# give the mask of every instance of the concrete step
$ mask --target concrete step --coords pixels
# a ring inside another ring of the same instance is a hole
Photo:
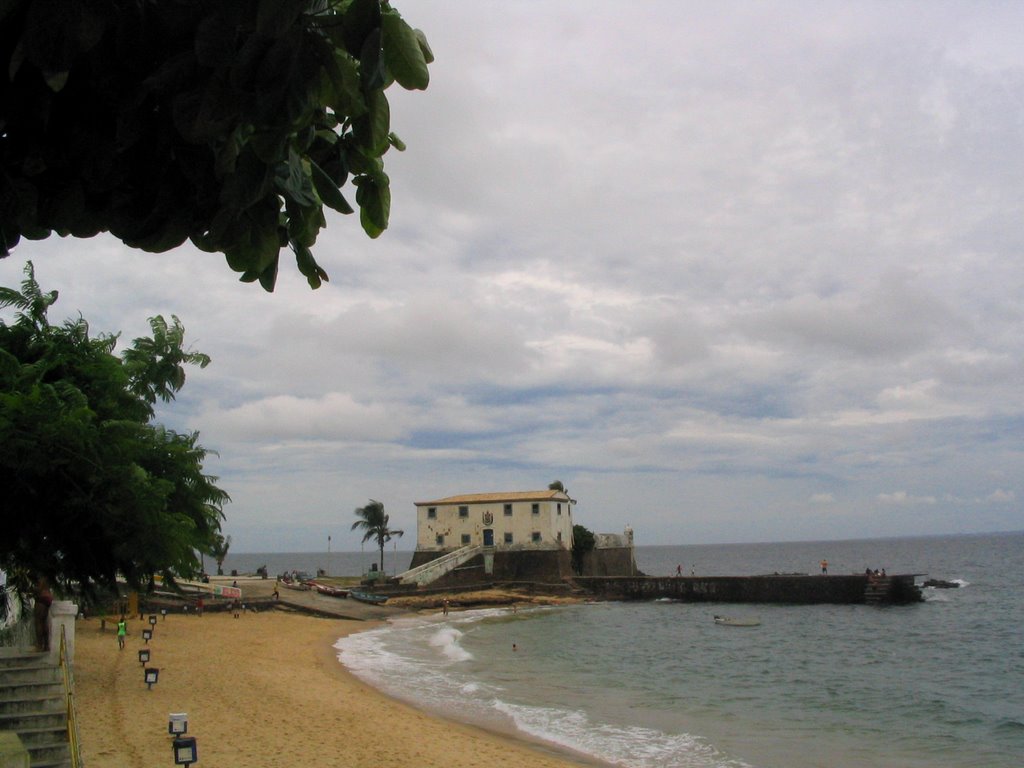
[[[26,712],[43,711],[41,712],[63,711],[65,707],[65,697],[62,689],[47,693],[32,695],[4,700],[0,700],[0,717],[22,714]]]
[[[40,768],[40,766],[63,765],[70,765],[70,754],[67,741],[52,738],[48,741],[31,744],[27,743],[23,735],[22,740],[30,756],[30,764],[32,768]]]
[[[32,664],[46,663],[49,659],[49,654],[44,652],[26,651],[21,651],[17,649],[5,648],[0,648],[0,670],[10,667],[16,667],[27,663]]]
[[[37,730],[54,729],[66,731],[67,717],[65,708],[60,709],[28,710],[17,712],[0,714],[0,730],[12,730],[20,733],[26,730]]]
[[[58,681],[62,680],[59,668],[55,665],[37,664],[26,664],[21,666],[11,667],[0,670],[0,687],[9,684],[14,684],[26,682],[47,682]]]
[[[0,683],[0,707],[7,703],[29,699],[50,697],[63,695],[63,683],[59,681],[51,681],[49,682],[24,682],[4,685]]]
[[[43,750],[57,746],[67,746],[67,736],[66,726],[56,727],[23,728],[16,731],[26,749],[31,752],[36,748]]]
[[[0,653],[0,730],[16,732],[28,751],[32,768],[70,768],[70,756],[67,738],[67,722],[62,672],[47,653],[27,653],[3,649]]]

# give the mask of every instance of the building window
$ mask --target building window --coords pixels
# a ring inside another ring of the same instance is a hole
[[[533,515],[539,515],[540,511],[540,507],[539,503],[533,503],[531,506],[531,511]]]
[[[436,540],[436,545],[441,546],[445,545],[444,544],[444,535],[439,533],[436,537],[435,542]]]
[[[470,534],[462,534],[461,537],[461,541],[462,545],[468,545],[470,542]]]
[[[469,514],[468,506],[459,506],[459,518],[467,518]]]
[[[512,510],[512,504],[504,504],[504,516],[511,517],[513,513]]]
[[[532,542],[536,543],[541,542],[541,533],[536,531],[532,533]]]
[[[427,512],[427,519],[436,519],[437,513],[436,507],[428,507]]]
[[[558,502],[557,507],[557,514],[560,516],[562,513],[562,504]]]
[[[512,532],[504,532],[504,544],[513,544],[513,536]]]

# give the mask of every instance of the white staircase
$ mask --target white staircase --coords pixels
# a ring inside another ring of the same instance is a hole
[[[483,545],[468,545],[463,547],[403,573],[397,577],[400,583],[422,586],[433,582],[457,568],[466,562],[484,551]]]

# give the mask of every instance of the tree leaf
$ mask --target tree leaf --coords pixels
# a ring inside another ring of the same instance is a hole
[[[428,65],[434,61],[434,55],[432,50],[423,31],[417,28],[413,30],[416,37],[425,61]]]
[[[278,164],[275,175],[275,183],[279,191],[283,193],[286,198],[303,207],[320,206],[320,200],[317,196],[307,167],[307,162],[293,149],[289,149],[288,160]]]
[[[392,131],[389,135],[389,142],[397,151],[404,152],[407,148],[404,142]]]
[[[276,280],[278,272],[279,255],[275,255],[274,262],[261,272],[259,276],[259,282],[266,292],[273,292],[276,284]]]
[[[360,222],[366,234],[373,238],[377,238],[387,229],[390,212],[391,197],[388,176],[383,175],[376,177],[363,176],[355,180],[357,187],[356,199],[360,207]]]
[[[339,13],[340,23],[334,29],[339,33],[340,39],[347,51],[354,56],[360,56],[367,36],[380,26],[381,8],[380,0],[351,0],[345,8]]]
[[[336,211],[345,214],[352,214],[354,210],[344,197],[339,188],[323,169],[315,163],[311,162],[312,177],[316,190],[324,204]]]
[[[307,279],[308,283],[312,289],[316,289],[320,287],[323,282],[329,280],[327,273],[317,264],[309,248],[300,244],[293,243],[293,249],[296,255],[297,265],[300,271]]]
[[[381,48],[381,31],[377,27],[365,39],[359,56],[360,66],[360,79],[362,90],[366,95],[386,87],[388,76]]]
[[[389,146],[390,120],[390,106],[385,94],[381,89],[370,93],[367,100],[368,112],[353,122],[353,132],[364,154],[376,157],[382,156]]]
[[[392,11],[382,15],[382,44],[384,59],[388,69],[398,83],[408,90],[425,90],[429,83],[429,74],[426,61],[418,39],[414,31],[397,13]]]

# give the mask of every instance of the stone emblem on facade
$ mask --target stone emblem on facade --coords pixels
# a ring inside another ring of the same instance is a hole
[[[489,526],[493,524],[493,513],[489,511],[485,511],[483,514],[483,524]]]

